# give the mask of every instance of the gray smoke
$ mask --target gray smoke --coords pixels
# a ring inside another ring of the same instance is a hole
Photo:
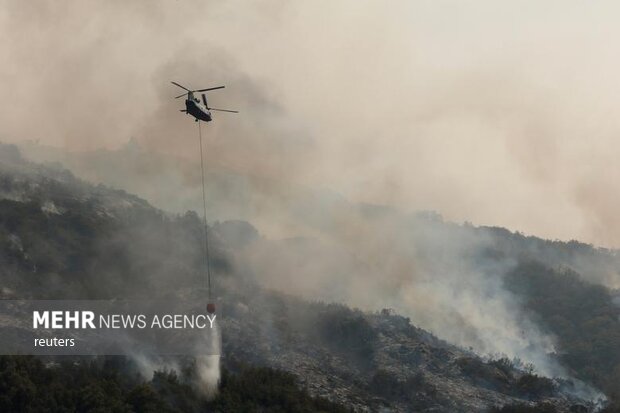
[[[218,323],[214,322],[214,328],[210,330],[207,338],[209,341],[209,349],[213,354],[196,357],[196,362],[197,374],[201,392],[209,399],[212,399],[217,394],[221,373],[220,369],[221,339]]]
[[[253,244],[242,253],[247,265],[266,286],[303,296],[309,299],[322,299],[346,303],[365,310],[378,311],[384,308],[391,308],[411,318],[414,324],[431,331],[443,339],[474,350],[481,354],[501,354],[534,364],[540,373],[552,376],[562,376],[564,371],[548,357],[555,352],[554,338],[539,329],[521,310],[521,302],[504,288],[503,276],[517,264],[510,259],[490,262],[482,260],[483,253],[494,245],[492,238],[446,225],[435,225],[424,220],[390,213],[378,219],[359,214],[352,208],[345,211],[332,211],[330,228],[325,230],[321,241],[308,238],[261,242]]]
[[[329,188],[354,201],[396,205],[404,210],[435,209],[451,220],[499,225],[550,238],[577,239],[609,246],[619,246],[620,221],[616,217],[620,199],[612,178],[618,173],[614,155],[618,148],[614,77],[619,63],[609,41],[619,30],[612,17],[619,6],[609,0],[586,5],[577,1],[500,3],[487,0],[469,6],[457,1],[423,2],[394,1],[389,6],[373,1],[287,3],[276,0],[263,0],[254,4],[191,0],[180,2],[156,1],[88,3],[5,2],[0,9],[1,81],[5,102],[0,115],[3,139],[15,142],[31,140],[75,150],[119,147],[132,138],[189,166],[168,185],[195,183],[195,126],[178,110],[183,104],[171,98],[179,91],[168,82],[172,79],[196,88],[226,83],[227,89],[210,94],[211,104],[242,110],[240,116],[218,114],[207,135],[211,172],[227,170],[244,177],[262,206],[251,211],[268,234],[294,233],[266,215],[272,194],[293,187]]]
[[[471,5],[456,1],[383,3],[364,1],[286,3],[270,0],[254,3],[202,1],[89,2],[57,4],[9,1],[0,8],[0,81],[6,98],[0,118],[4,139],[21,143],[28,141],[59,147],[69,154],[65,161],[88,155],[70,165],[92,181],[110,183],[143,195],[160,207],[176,210],[199,209],[199,174],[195,125],[178,110],[183,103],[170,98],[178,93],[170,79],[195,88],[225,83],[228,88],[210,95],[212,105],[240,109],[240,116],[219,115],[206,131],[210,219],[247,218],[272,240],[299,235],[307,238],[278,242],[291,251],[280,253],[267,242],[246,249],[244,256],[264,284],[313,298],[343,301],[367,309],[394,307],[442,337],[484,353],[503,353],[534,362],[541,371],[556,374],[546,355],[554,350],[553,339],[522,314],[518,300],[504,289],[500,277],[515,264],[506,260],[488,268],[472,259],[490,240],[449,233],[392,218],[372,220],[351,206],[365,202],[387,205],[403,210],[435,209],[451,220],[500,225],[551,238],[577,238],[602,245],[620,246],[619,193],[612,180],[619,172],[614,153],[618,153],[615,74],[619,63],[609,40],[619,33],[613,12],[619,5],[606,1],[593,5],[575,1],[500,3],[488,0]],[[118,150],[133,137],[143,152],[116,164],[106,162],[106,150]],[[607,273],[606,285],[618,285],[618,273]]]

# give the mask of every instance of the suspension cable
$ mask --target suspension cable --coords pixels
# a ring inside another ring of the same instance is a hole
[[[208,297],[209,301],[211,298],[211,275],[210,266],[209,245],[208,238],[207,217],[206,198],[205,179],[205,175],[203,155],[203,147],[201,129],[201,122],[197,120],[199,135],[201,167],[202,193],[203,207],[204,247],[204,251],[206,278],[206,285]]]

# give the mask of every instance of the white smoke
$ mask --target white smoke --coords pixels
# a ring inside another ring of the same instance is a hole
[[[211,400],[217,395],[221,374],[220,366],[221,338],[218,325],[215,321],[212,328],[204,331],[205,347],[200,350],[195,358],[195,372],[196,374],[194,384],[199,392],[207,399]],[[151,380],[156,372],[161,371],[175,372],[180,373],[182,370],[181,365],[177,359],[169,357],[158,357],[138,352],[134,352],[129,355],[134,362],[141,377],[147,380]]]
[[[208,331],[208,349],[209,355],[204,355],[196,357],[196,367],[199,389],[204,396],[208,399],[213,399],[217,394],[221,376],[220,365],[221,339],[217,322],[214,321],[213,328]]]
[[[135,363],[141,376],[146,379],[149,380],[153,378],[155,372],[160,371],[180,371],[180,367],[176,361],[172,359],[154,357],[150,357],[142,353],[135,352],[130,355],[131,358]]]

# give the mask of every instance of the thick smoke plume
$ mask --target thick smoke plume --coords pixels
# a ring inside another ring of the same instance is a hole
[[[76,150],[119,147],[132,137],[148,147],[190,164],[177,185],[195,181],[195,130],[188,118],[178,111],[183,102],[171,98],[179,92],[170,79],[195,88],[226,83],[227,89],[209,94],[212,104],[241,110],[241,116],[218,114],[207,135],[211,171],[229,170],[246,179],[252,195],[261,198],[298,186],[329,188],[354,201],[396,205],[405,210],[436,210],[452,221],[499,225],[550,238],[575,239],[607,246],[620,246],[620,222],[616,216],[620,198],[612,177],[617,176],[618,130],[615,76],[619,64],[612,39],[619,30],[612,17],[619,6],[608,1],[586,4],[576,1],[498,3],[490,0],[467,4],[456,1],[425,2],[325,1],[294,4],[271,0],[256,3],[200,1],[79,2],[56,3],[7,1],[0,9],[0,79],[5,101],[0,117],[2,139],[17,142],[32,140]],[[269,234],[291,232],[264,216],[271,207],[267,201],[251,212]]]
[[[266,285],[311,299],[322,299],[346,303],[364,309],[377,311],[383,308],[393,308],[399,313],[411,317],[413,323],[433,332],[442,338],[483,354],[506,355],[535,365],[540,372],[552,376],[563,375],[561,368],[548,357],[555,351],[554,338],[540,330],[521,310],[521,303],[503,285],[504,275],[516,265],[512,258],[493,260],[485,259],[485,253],[493,247],[493,239],[459,227],[385,211],[374,218],[357,212],[353,207],[333,216],[332,227],[324,232],[323,240],[305,239],[258,242],[243,252],[248,266]]]
[[[619,193],[612,178],[618,175],[618,130],[616,73],[619,64],[612,41],[619,29],[613,17],[619,5],[606,1],[593,4],[571,1],[501,3],[490,0],[469,4],[457,1],[389,2],[359,1],[286,3],[270,0],[258,2],[162,1],[51,4],[9,1],[0,10],[0,77],[6,99],[0,118],[4,140],[61,147],[60,160],[73,162],[76,172],[96,181],[111,183],[145,196],[161,207],[178,211],[199,208],[199,174],[195,125],[183,113],[170,79],[194,88],[227,84],[227,89],[209,95],[211,105],[239,109],[240,116],[218,115],[206,134],[210,219],[247,218],[271,239],[299,235],[309,237],[285,243],[290,253],[274,253],[267,241],[247,249],[245,257],[262,282],[316,299],[339,300],[367,309],[393,307],[445,338],[482,352],[501,352],[534,362],[543,372],[556,372],[545,355],[553,350],[553,340],[519,311],[520,303],[502,287],[501,276],[515,264],[504,260],[488,268],[474,259],[489,241],[388,218],[373,220],[351,207],[362,202],[390,205],[402,210],[438,210],[450,220],[499,225],[550,238],[577,239],[613,247],[620,246]],[[128,157],[119,164],[109,163],[108,149]],[[133,137],[139,151],[129,153],[121,147]],[[205,362],[205,377],[213,384],[212,364]],[[39,154],[54,159],[46,146]],[[606,283],[618,284],[617,274]]]

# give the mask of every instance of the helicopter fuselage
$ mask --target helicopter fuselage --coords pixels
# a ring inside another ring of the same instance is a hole
[[[212,119],[211,110],[234,113],[238,113],[238,111],[218,108],[210,108],[207,102],[207,98],[205,93],[202,93],[202,102],[197,98],[195,97],[194,92],[205,92],[224,88],[226,86],[219,86],[210,88],[195,90],[191,90],[175,82],[170,82],[173,84],[187,91],[185,103],[186,109],[182,110],[181,111],[194,117],[196,121],[201,121],[210,122]],[[174,98],[180,98],[186,94],[182,94]]]
[[[189,98],[185,100],[186,108],[186,113],[193,116],[197,121],[201,120],[209,123],[212,119],[211,112],[202,104],[196,99]]]

